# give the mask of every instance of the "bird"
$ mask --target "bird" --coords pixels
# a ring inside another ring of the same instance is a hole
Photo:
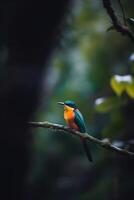
[[[57,103],[63,106],[64,106],[64,119],[69,127],[82,133],[86,133],[86,128],[85,124],[84,119],[81,113],[77,107],[74,101],[68,100],[64,101],[66,102],[59,102]],[[88,148],[87,142],[85,138],[81,138],[82,143],[88,159],[91,163],[93,161],[92,158],[89,147]]]

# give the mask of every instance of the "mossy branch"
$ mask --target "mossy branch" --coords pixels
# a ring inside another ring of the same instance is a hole
[[[52,123],[45,121],[43,122],[30,122],[28,123],[30,127],[37,128],[47,128],[52,130],[56,130],[58,132],[60,131],[70,133],[68,134],[72,134],[79,137],[87,140],[91,142],[93,142],[106,149],[114,152],[118,154],[124,155],[134,158],[134,153],[129,151],[125,149],[122,149],[111,144],[109,140],[106,139],[102,140],[96,138],[87,133],[80,133],[80,132],[65,126],[58,124]]]

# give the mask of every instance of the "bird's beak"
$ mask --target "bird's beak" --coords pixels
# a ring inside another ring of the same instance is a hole
[[[56,102],[60,105],[64,105],[64,102]]]

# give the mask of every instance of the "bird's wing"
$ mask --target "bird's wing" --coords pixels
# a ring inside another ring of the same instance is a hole
[[[86,130],[84,119],[82,115],[78,109],[76,109],[75,111],[74,109],[75,116],[74,120],[78,127],[79,127],[81,133],[82,131],[83,133],[87,131]]]

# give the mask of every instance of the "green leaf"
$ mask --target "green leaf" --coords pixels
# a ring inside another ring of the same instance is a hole
[[[127,91],[126,92],[130,97],[134,99],[134,78],[130,75],[121,76],[117,75],[114,75],[111,79],[110,83],[112,88],[119,97],[123,92],[123,91]]]
[[[112,26],[108,27],[106,31],[108,32],[112,30],[115,30],[115,28],[112,24]]]
[[[126,85],[126,91],[129,96],[134,99],[134,80],[133,78],[132,82]]]
[[[124,81],[123,80],[123,76],[115,75],[111,78],[110,82],[111,86],[115,93],[119,96],[122,94],[125,89]]]
[[[105,98],[104,97],[96,99],[95,104],[95,108],[97,112],[103,112],[101,113],[109,112],[120,107],[120,106],[125,105],[123,104],[127,102],[126,101],[121,99],[117,97],[111,97]]]

